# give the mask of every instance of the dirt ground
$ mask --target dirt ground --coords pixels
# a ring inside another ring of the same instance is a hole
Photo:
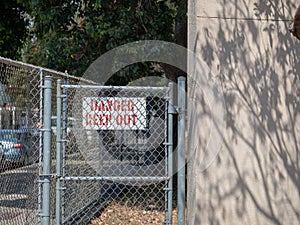
[[[89,225],[146,225],[160,225],[164,224],[164,212],[155,210],[145,210],[136,207],[130,208],[126,206],[126,203],[113,203],[105,209],[98,218],[96,218],[89,223]],[[177,224],[177,211],[175,208],[173,211],[173,224]]]

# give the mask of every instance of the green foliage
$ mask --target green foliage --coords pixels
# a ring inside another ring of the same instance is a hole
[[[27,36],[28,27],[29,21],[26,17],[26,12],[30,12],[30,6],[29,1],[13,0],[2,0],[0,3],[0,56],[16,59],[20,58],[21,54],[21,49],[25,40]]]
[[[38,0],[33,0],[34,14],[34,24],[31,31],[35,38],[31,40],[26,46],[25,57],[28,62],[62,71],[66,70],[71,74],[82,76],[87,67],[97,58],[102,54],[118,46],[134,41],[149,39],[171,41],[173,40],[175,21],[178,12],[177,7],[177,1],[173,0],[164,1],[158,0],[124,0],[120,1],[102,0],[91,0],[87,1],[79,0],[54,0],[50,1]],[[114,78],[109,81],[110,84],[125,84],[136,78],[144,76],[148,74],[156,67],[153,63],[141,63],[127,67],[118,73]]]

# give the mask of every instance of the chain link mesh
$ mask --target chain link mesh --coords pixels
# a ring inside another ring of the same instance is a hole
[[[95,88],[78,88],[77,84],[91,84],[92,82],[70,76],[66,74],[7,59],[0,57],[0,151],[1,157],[0,170],[0,224],[7,225],[39,224],[41,220],[42,185],[39,181],[39,177],[42,173],[43,147],[43,81],[45,76],[51,76],[53,80],[52,111],[52,160],[51,173],[55,174],[56,154],[56,83],[59,78],[63,84],[71,85],[64,90],[68,97],[62,100],[67,104],[62,106],[63,123],[63,136],[62,140],[63,162],[61,174],[62,190],[62,203],[61,207],[62,223],[67,224],[93,224],[92,219],[101,218],[98,224],[161,224],[166,221],[167,166],[166,158],[167,100],[168,88],[99,87]],[[55,224],[55,179],[51,178],[51,223]],[[88,107],[94,99],[94,110]],[[106,112],[100,117],[103,107]]]
[[[69,126],[65,130],[67,138],[63,168],[63,200],[62,204],[63,210],[63,223],[68,224],[85,224],[93,218],[100,216],[101,220],[100,224],[161,224],[165,223],[167,176],[168,176],[166,159],[167,155],[165,142],[167,134],[167,104],[168,88],[114,87],[65,86],[69,96],[67,108],[62,110],[68,110],[68,117],[64,118]],[[139,212],[138,219],[136,213]]]
[[[42,81],[45,76],[52,76],[54,80],[61,79],[68,79],[70,83],[77,84],[79,79],[65,74],[16,61],[0,57],[0,124],[1,128],[0,133],[0,155],[1,159],[0,166],[0,225],[11,225],[38,224],[40,220],[38,216],[40,212],[41,192],[41,187],[39,183],[39,175],[42,168],[42,134],[41,129],[43,125],[42,116],[43,106]],[[55,94],[52,101],[55,106]]]

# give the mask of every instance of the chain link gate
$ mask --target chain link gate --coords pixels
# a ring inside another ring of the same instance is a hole
[[[176,112],[173,102],[173,83],[166,87],[123,87],[84,85],[69,85],[58,80],[57,86],[56,125],[56,133],[52,139],[56,139],[56,156],[52,156],[49,160],[55,162],[56,170],[53,175],[56,187],[52,184],[52,194],[55,189],[56,201],[51,200],[53,195],[49,193],[43,196],[44,207],[42,216],[43,224],[87,224],[94,218],[101,216],[100,224],[172,224],[173,196],[172,178],[173,172],[173,116]],[[50,170],[44,170],[40,177],[51,177]],[[44,183],[44,191],[49,189],[49,180]]]

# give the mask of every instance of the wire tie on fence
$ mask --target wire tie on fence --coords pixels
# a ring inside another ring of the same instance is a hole
[[[37,213],[38,216],[43,217],[50,217],[50,214],[41,213]]]
[[[58,187],[60,188],[55,188],[55,190],[66,190],[66,188]]]
[[[62,99],[67,98],[67,95],[57,95],[56,98],[58,98]]]
[[[40,178],[37,182],[39,183],[43,183],[41,184],[46,183],[50,183],[50,180],[48,181],[44,179],[41,180]]]
[[[49,177],[55,178],[59,175],[55,174],[40,174],[39,177],[44,177],[42,178]]]

